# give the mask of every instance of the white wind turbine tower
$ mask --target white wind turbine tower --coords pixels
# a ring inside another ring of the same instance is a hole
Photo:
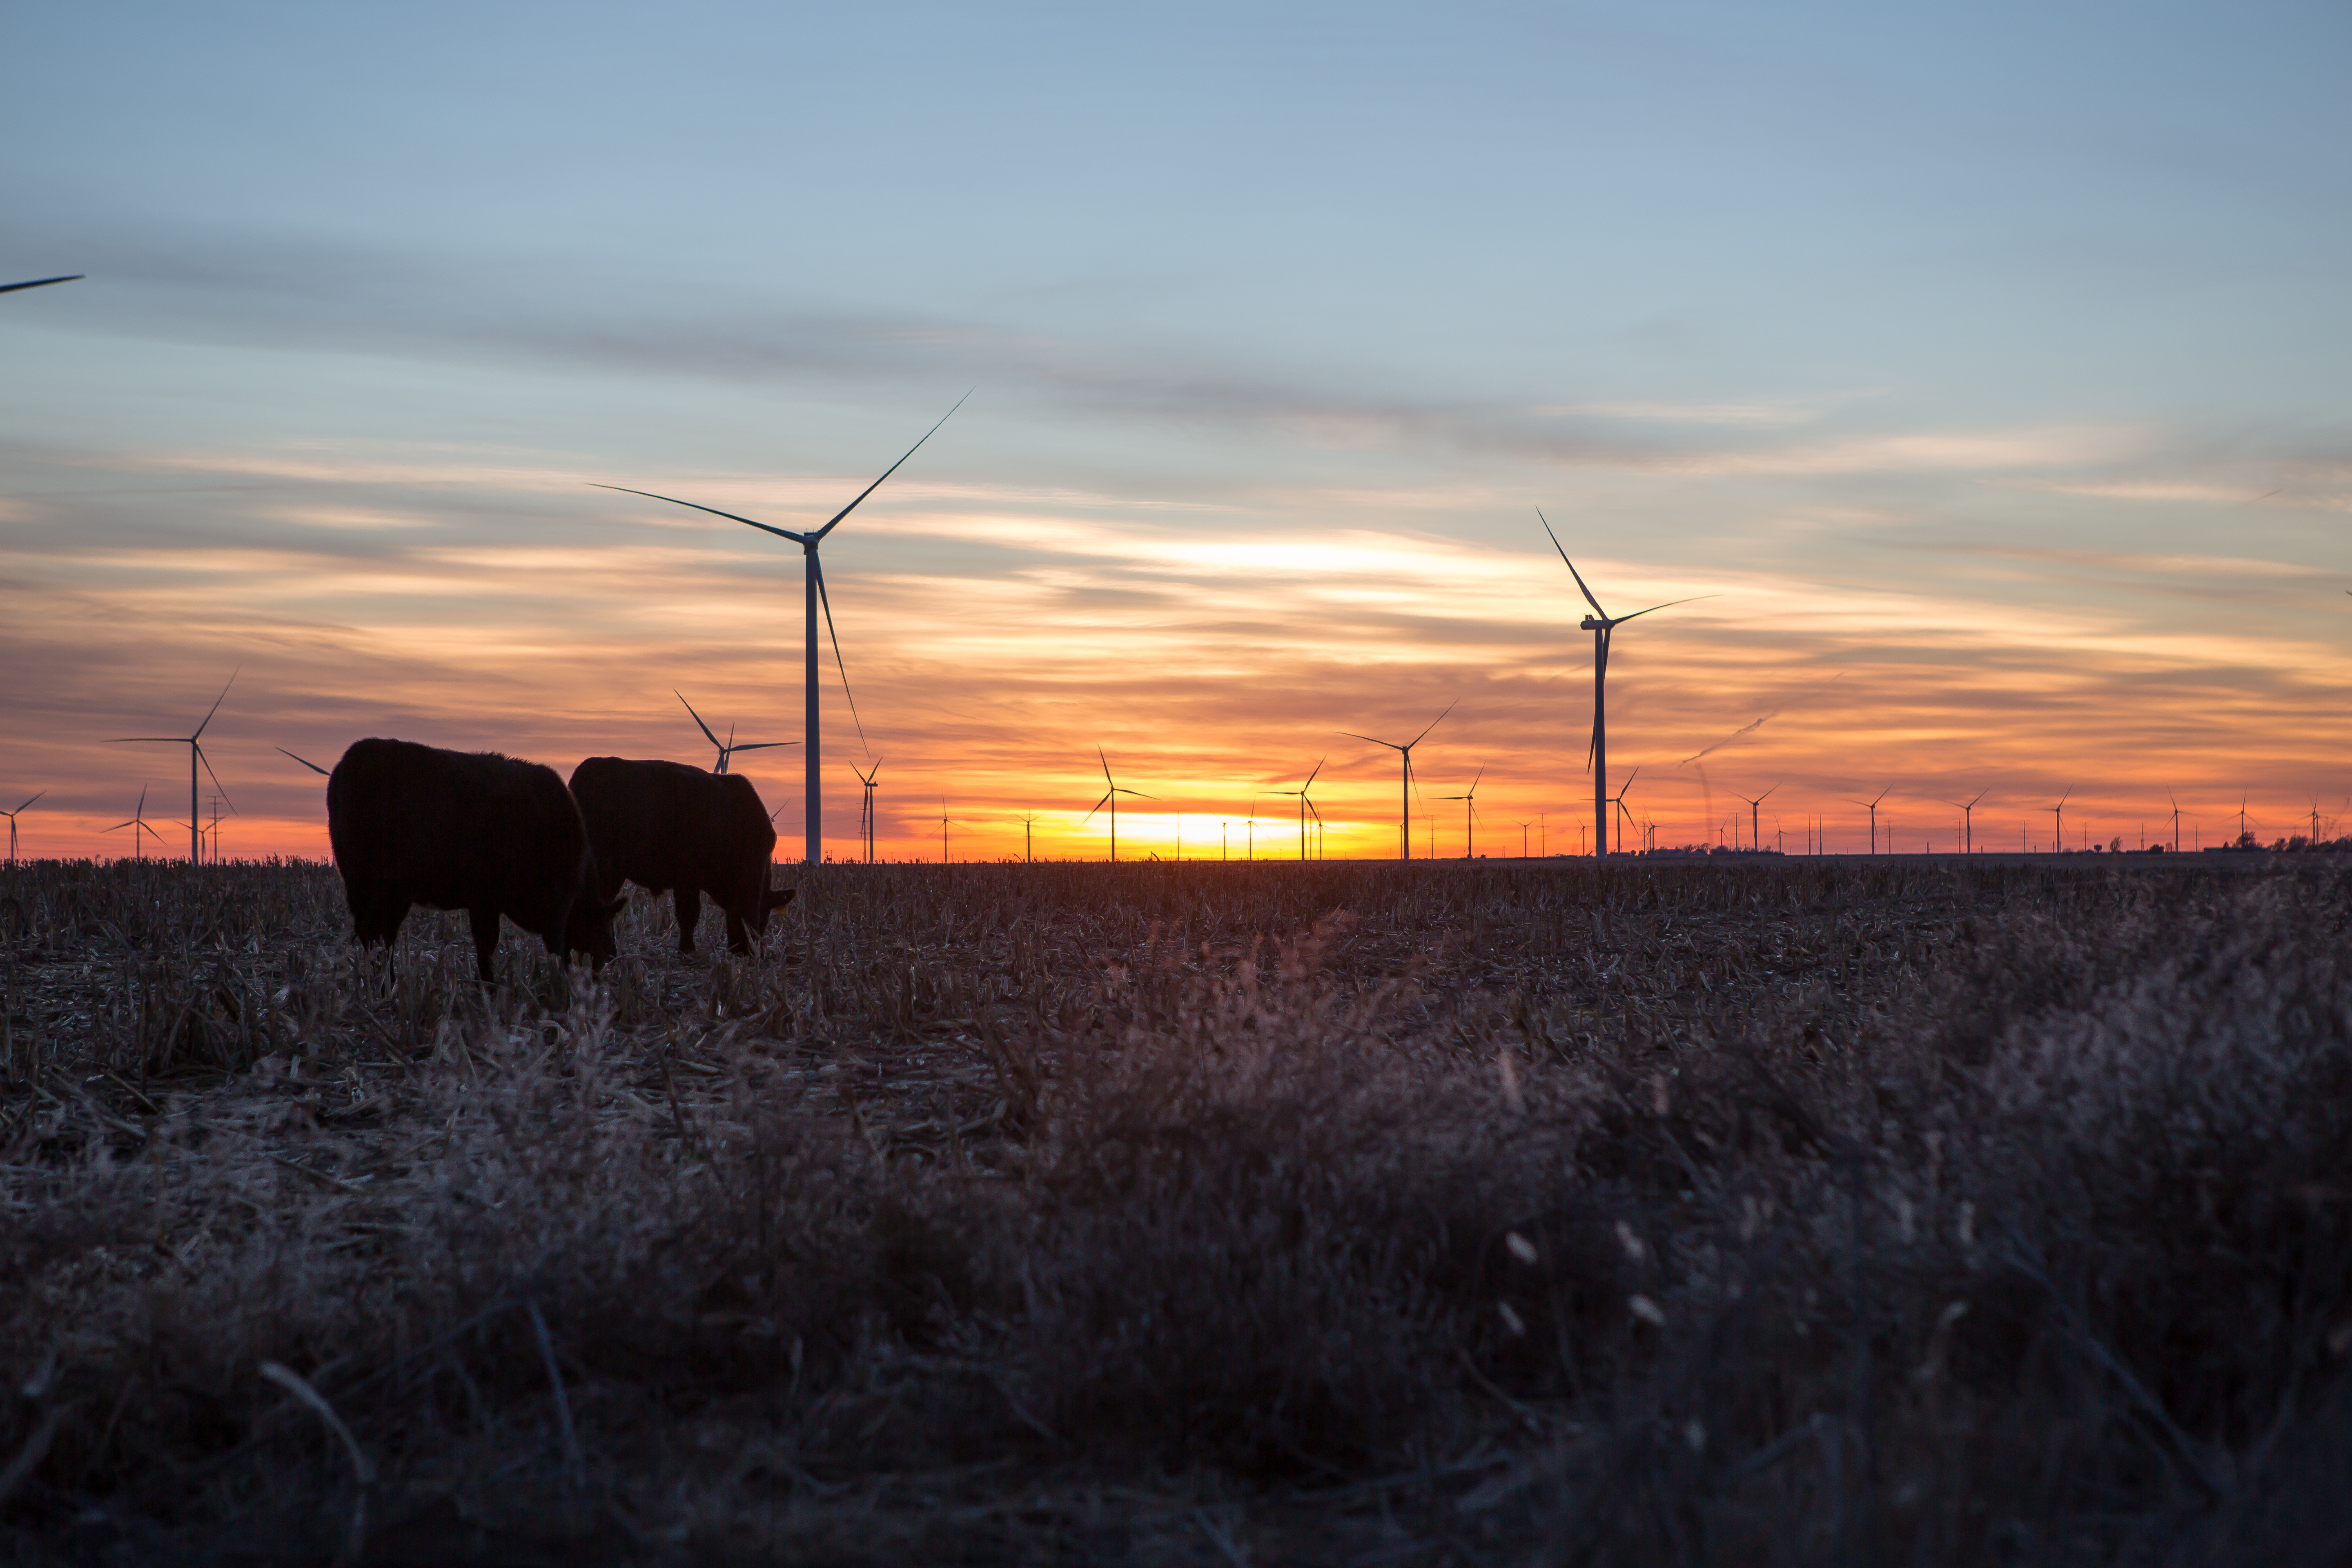
[[[201,748],[200,738],[237,676],[234,670],[230,680],[194,732],[188,737],[134,737],[111,740],[102,743],[184,743],[190,745],[191,866],[201,862],[201,824],[198,772],[199,764],[226,799],[226,793]],[[230,809],[236,811],[232,800]]]
[[[722,743],[687,700],[674,689],[674,694],[677,696],[699,729],[717,750],[718,755],[713,773],[722,775],[727,774],[732,754],[740,751],[793,746],[800,742],[734,742],[731,723],[729,740]]]
[[[9,832],[8,864],[13,868],[16,863],[18,833],[16,818],[18,815],[46,795],[44,790],[28,798],[13,810],[3,813],[8,819]]]
[[[1605,682],[1612,634],[1617,626],[1654,611],[1710,595],[1671,601],[1619,617],[1610,617],[1578,573],[1538,508],[1538,518],[1594,614],[1580,621],[1580,629],[1594,632],[1596,654],[1592,733],[1588,763],[1594,773],[1595,857],[1605,857],[1608,852],[1609,805],[1612,798],[1608,795],[1605,712]]]
[[[920,440],[846,506],[817,529],[796,532],[693,502],[627,488],[604,485],[595,487],[663,500],[742,523],[802,546],[804,563],[804,829],[806,859],[813,865],[823,860],[823,783],[820,766],[821,741],[818,620],[820,605],[847,695],[848,686],[822,576],[819,552],[823,540],[923,445],[961,405],[962,398]],[[856,716],[853,698],[849,699],[854,721]]]
[[[1402,743],[1391,742],[1355,732],[1339,732],[1399,751],[1402,758],[1401,858],[1410,860],[1410,813],[1412,782],[1412,752],[1450,711],[1454,703],[1450,702],[1447,708],[1411,742]]]

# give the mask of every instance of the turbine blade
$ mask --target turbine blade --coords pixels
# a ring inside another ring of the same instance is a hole
[[[1586,600],[1600,618],[1606,621],[1610,618],[1570,561],[1538,508],[1538,517],[1564,563],[1570,569]]]
[[[776,742],[740,743],[726,748],[731,752],[748,750],[795,746],[801,742]]]
[[[203,767],[206,775],[211,778],[225,803],[228,804],[232,814],[238,814],[225,787],[217,778],[200,745],[191,742],[194,755]]]
[[[1385,742],[1373,737],[1354,732],[1342,731],[1338,733],[1363,740],[1392,749],[1402,749],[1397,743]]]
[[[0,293],[16,291],[75,280],[79,280],[87,276],[76,274],[47,278],[14,283],[0,286]]]
[[[1707,595],[1692,596],[1651,606],[1646,609],[1636,612],[1617,619],[1619,624],[1658,610],[1678,605],[1722,596],[1718,595]]]
[[[737,521],[803,545],[808,542],[803,535],[699,504],[650,492],[592,482],[592,488],[598,488],[659,500]]]
[[[726,749],[718,740],[714,733],[682,695],[674,689],[674,694],[677,696],[698,726],[714,746],[723,752]]]
[[[819,542],[887,479],[926,442],[969,397],[976,387],[968,392],[904,455],[838,513],[811,535],[812,540]]]
[[[1107,794],[1102,799],[1098,800],[1081,821],[1081,826],[1091,819],[1092,816],[1099,812],[1106,804],[1110,802],[1112,798],[1111,794]]]
[[[848,682],[831,612],[819,557],[812,552],[808,558],[808,565],[814,580],[845,692],[862,746],[870,754],[870,746],[863,733],[862,725]]]
[[[1309,774],[1298,793],[1304,795],[1313,783],[1328,758],[1319,758],[1315,769]]]
[[[225,685],[222,692],[195,731],[188,739],[192,744],[198,740],[215,714],[241,669],[241,666],[234,671],[228,683]]]
[[[105,741],[100,743],[135,743],[156,742],[189,743],[190,737],[129,737]]]
[[[16,812],[20,812],[44,796],[46,793],[45,789],[24,802],[11,813],[7,814],[13,817]]]
[[[281,747],[274,748],[307,768],[324,776],[331,776],[330,770],[322,768]]]
[[[1776,782],[1776,784],[1768,789],[1763,795],[1756,798],[1754,804],[1760,805],[1760,801],[1764,798],[1769,798],[1769,795],[1775,792],[1780,785]]]
[[[1099,761],[1105,773],[1107,784],[1115,789],[1115,782],[1108,766],[1107,757],[1099,744],[1097,748]]]
[[[1409,742],[1406,749],[1417,744],[1449,713],[1454,706],[1458,705],[1459,698],[1449,703],[1446,709],[1440,713],[1415,739],[1412,742]]]

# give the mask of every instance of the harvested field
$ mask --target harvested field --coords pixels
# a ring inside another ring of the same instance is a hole
[[[2319,856],[2268,872],[2168,862],[821,867],[754,958],[677,957],[667,900],[638,900],[600,984],[509,934],[495,993],[476,986],[462,917],[416,915],[389,963],[357,953],[328,867],[34,863],[0,881],[6,1007],[0,1040],[0,1538],[11,1562],[1576,1563],[2327,1561],[2352,1548],[2352,883]]]

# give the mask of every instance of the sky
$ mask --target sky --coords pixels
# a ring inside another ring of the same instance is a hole
[[[276,748],[326,764],[369,734],[573,764],[591,754],[712,760],[679,699],[746,740],[802,737],[802,564],[783,540],[593,484],[659,491],[796,530],[832,516],[969,391],[961,411],[827,540],[824,558],[855,720],[828,653],[823,735],[826,853],[856,852],[857,778],[877,760],[879,854],[953,858],[1107,854],[1100,748],[1122,784],[1121,857],[1298,854],[1296,788],[1314,767],[1325,855],[1394,855],[1401,796],[1396,742],[1419,732],[1413,853],[1502,855],[1590,843],[1592,637],[1538,508],[1612,615],[1687,597],[1619,631],[1609,668],[1611,788],[1665,846],[1759,832],[1766,847],[1863,848],[1923,849],[1963,837],[2005,848],[2090,841],[2221,838],[2352,830],[2352,386],[2351,14],[2339,5],[743,5],[222,4],[23,8],[0,55],[0,281],[75,272],[86,280],[0,298],[0,810],[45,791],[18,826],[26,855],[127,854],[140,792],[170,854],[186,854],[186,749],[105,741],[188,732],[236,673],[206,736],[228,856],[326,854],[322,783]],[[740,756],[796,856],[804,798],[797,750]]]

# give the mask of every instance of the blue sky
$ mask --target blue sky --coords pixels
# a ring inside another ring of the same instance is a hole
[[[905,769],[889,830],[921,851],[920,795],[964,799],[976,823],[1076,803],[1097,741],[1157,777],[1174,814],[1229,815],[1340,742],[1465,700],[1433,781],[1484,766],[1508,818],[1579,811],[1590,655],[1532,509],[1629,600],[1718,595],[1629,632],[1612,668],[1612,755],[1648,769],[1664,839],[1714,836],[1721,791],[1676,761],[1801,697],[1723,760],[1852,837],[1846,797],[1893,784],[1923,824],[1981,784],[2028,805],[2076,785],[2093,832],[2126,836],[2168,787],[2194,797],[2210,832],[2247,788],[2275,832],[2309,807],[2346,810],[2343,525],[2352,504],[2346,363],[2349,16],[2339,7],[893,7],[302,5],[63,7],[15,18],[0,74],[0,274],[90,273],[86,283],[0,298],[0,654],[28,676],[0,699],[0,789],[53,789],[52,850],[82,849],[168,766],[94,742],[156,729],[246,668],[220,721],[250,845],[305,846],[316,781],[270,773],[270,747],[391,732],[571,762],[593,752],[686,755],[668,689],[693,684],[751,723],[798,732],[797,571],[756,537],[584,489],[601,479],[795,522],[829,514],[970,386],[973,401],[841,534],[829,573],[870,745]],[[1340,753],[1332,804],[1369,852],[1394,837],[1384,762]],[[795,770],[761,771],[770,805],[799,799]],[[844,845],[855,794],[829,785]],[[867,754],[828,723],[829,756]]]

